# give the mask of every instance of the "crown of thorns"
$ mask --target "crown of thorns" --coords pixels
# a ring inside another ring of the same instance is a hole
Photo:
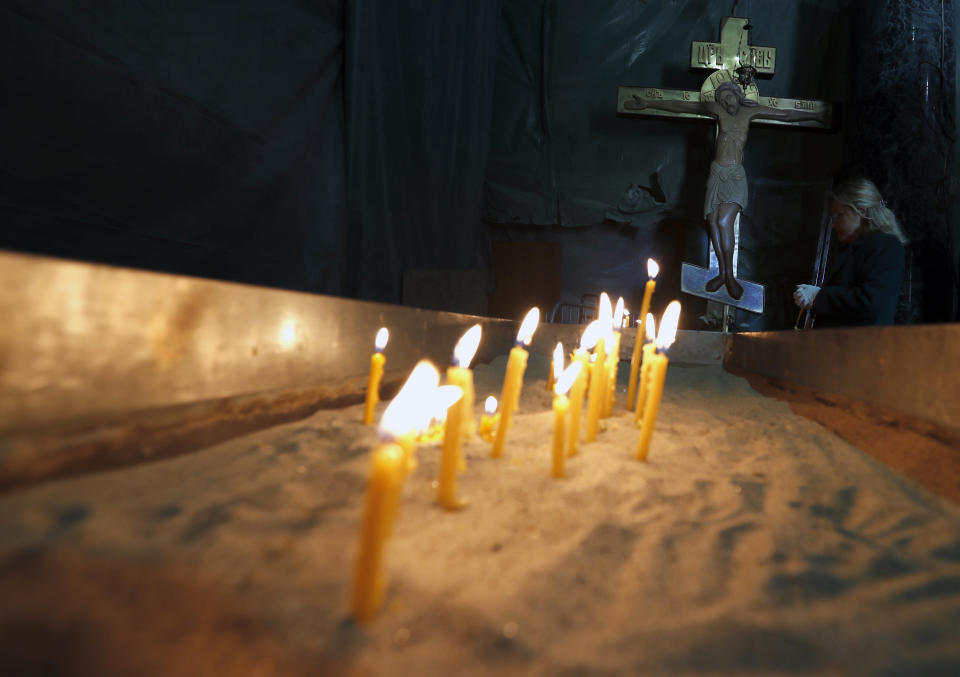
[[[757,102],[747,99],[742,89],[734,83],[730,82],[724,82],[715,89],[715,99],[719,99],[719,97],[723,92],[728,91],[736,95],[741,106],[752,107],[759,105]]]

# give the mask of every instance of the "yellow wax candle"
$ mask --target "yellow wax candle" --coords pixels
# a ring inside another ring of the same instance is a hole
[[[619,348],[621,335],[619,331],[613,333],[613,341],[611,350],[608,352],[607,361],[606,398],[603,414],[605,418],[612,415],[613,404],[615,400],[616,387],[619,359]]]
[[[552,470],[551,475],[556,478],[560,478],[564,476],[564,465],[565,451],[564,446],[565,438],[566,418],[569,407],[569,399],[564,395],[556,394],[553,399],[554,425],[553,441]]]
[[[499,413],[497,413],[497,401],[495,397],[491,395],[485,401],[485,413],[481,416],[480,429],[480,437],[487,442],[493,442],[495,431],[499,421]]]
[[[567,438],[568,455],[573,456],[577,454],[579,445],[580,424],[582,413],[584,396],[589,375],[588,364],[589,355],[584,349],[577,350],[573,357],[574,362],[581,365],[581,369],[570,391],[570,397],[569,422]]]
[[[582,362],[576,361],[567,368],[557,380],[553,402],[554,422],[552,465],[551,475],[555,478],[564,477],[565,443],[565,436],[567,415],[570,405],[566,393],[576,381],[582,368]]]
[[[649,382],[649,390],[645,404],[636,456],[638,460],[646,460],[662,393],[668,360],[666,356],[654,353],[651,359]]]
[[[457,499],[457,491],[456,476],[465,466],[462,454],[462,421],[464,412],[461,405],[462,396],[448,406],[438,481],[437,502],[446,509],[451,510],[463,507],[464,503]],[[448,383],[451,383],[451,371],[454,371],[454,378],[463,376],[456,371],[469,371],[459,367],[450,367],[447,373]]]
[[[656,345],[653,343],[649,343],[643,346],[642,353],[641,375],[638,389],[636,406],[635,411],[635,421],[638,425],[642,419],[647,398],[649,391],[649,382],[650,368],[652,364],[652,359],[655,353]]]
[[[546,382],[545,390],[551,391],[553,390],[555,382],[554,372],[555,368],[555,361],[551,360],[550,368],[548,372],[548,376]]]
[[[642,344],[642,327],[638,326],[636,337],[631,356],[626,405],[627,409],[631,410],[634,408],[637,384],[637,380],[640,361],[640,355]]]
[[[604,356],[598,358],[596,363],[600,368],[600,377],[598,382],[599,392],[599,418],[604,418],[606,414],[606,407],[608,398],[609,372],[608,360],[613,348],[613,309],[608,295],[602,291],[598,305],[597,318],[603,331],[604,345]],[[592,441],[588,432],[587,441]],[[593,388],[592,380],[589,387]],[[593,398],[592,392],[589,397]]]
[[[673,343],[676,333],[680,310],[680,303],[673,300],[666,310],[660,324],[660,330],[657,337],[657,351],[652,356],[649,377],[649,390],[644,407],[643,417],[636,455],[638,460],[643,461],[647,459],[650,444],[663,390],[668,362],[666,350]]]
[[[600,338],[596,344],[595,359],[591,365],[587,410],[587,418],[585,432],[585,442],[591,442],[596,439],[599,425],[599,420],[604,392],[602,386],[602,374],[606,371],[605,362],[604,339]]]
[[[518,345],[510,351],[508,363],[500,400],[501,406],[500,417],[491,454],[495,459],[502,456],[507,432],[509,428],[513,412],[517,409],[522,383],[523,375],[527,364],[528,354],[526,350]]]
[[[464,392],[460,402],[463,413],[461,417],[461,438],[465,440],[473,438],[476,434],[476,422],[474,416],[475,394],[473,375],[472,369],[463,368],[464,372],[461,383],[458,383]]]
[[[481,337],[481,326],[477,323],[465,333],[455,346],[453,365],[447,372],[447,385],[455,385],[460,387],[462,391],[460,402],[461,412],[461,439],[470,439],[475,435],[476,427],[473,412],[475,401],[475,394],[472,371],[469,367],[478,347]]]
[[[648,281],[646,282],[639,317],[641,322],[637,329],[636,339],[631,360],[631,367],[627,398],[627,409],[633,409],[637,382],[637,371],[639,367],[640,350],[645,333],[645,324],[652,296],[655,289],[659,266],[653,259],[648,259]]]
[[[397,444],[389,443],[379,448],[373,453],[370,475],[368,480],[362,524],[356,560],[352,591],[351,611],[355,619],[363,623],[368,623],[374,619],[381,602],[384,586],[382,573],[385,541],[392,529],[392,522],[396,514],[396,504],[402,489],[406,466],[403,449]]]
[[[616,394],[616,386],[618,370],[622,323],[625,310],[623,297],[619,297],[613,313],[612,330],[612,342],[611,347],[608,351],[608,363],[607,390],[603,415],[607,418],[611,416]]]
[[[642,417],[645,400],[648,389],[648,382],[650,357],[655,349],[655,341],[656,337],[655,326],[655,321],[652,315],[648,313],[646,317],[644,325],[646,336],[643,347],[641,351],[641,359],[642,359],[640,371],[641,375],[637,395],[635,410],[635,422],[638,426]]]
[[[497,458],[502,457],[507,432],[510,425],[512,413],[518,409],[523,377],[527,365],[528,354],[524,347],[530,344],[534,332],[539,321],[539,309],[534,307],[526,315],[518,333],[516,345],[510,352],[500,400],[501,413],[491,453],[492,457]]]
[[[366,426],[373,422],[374,409],[379,400],[379,388],[384,371],[385,357],[383,352],[389,337],[389,331],[384,327],[379,330],[375,339],[375,351],[371,357],[366,394],[363,422]]]

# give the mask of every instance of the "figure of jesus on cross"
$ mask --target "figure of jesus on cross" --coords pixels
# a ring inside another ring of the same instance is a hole
[[[676,113],[706,114],[716,119],[718,127],[714,158],[707,183],[704,211],[710,237],[717,255],[719,274],[705,284],[706,291],[715,292],[725,284],[731,298],[740,299],[744,290],[734,277],[735,223],[740,212],[747,207],[748,188],[746,174],[742,166],[744,150],[751,120],[764,119],[792,122],[811,120],[827,123],[827,112],[823,110],[813,111],[776,108],[761,105],[746,98],[740,84],[733,82],[724,82],[715,89],[715,101],[647,100],[636,95],[624,103],[624,107],[631,110],[656,109]],[[741,73],[741,82],[752,79],[749,72],[745,78]]]

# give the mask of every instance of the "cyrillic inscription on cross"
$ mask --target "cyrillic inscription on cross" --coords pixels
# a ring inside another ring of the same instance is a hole
[[[681,117],[711,120],[717,123],[715,155],[708,180],[704,211],[712,250],[718,253],[707,270],[684,262],[682,274],[682,291],[759,313],[763,311],[763,285],[736,279],[740,213],[747,205],[747,179],[741,163],[751,122],[831,129],[833,107],[823,101],[760,97],[754,79],[757,74],[773,75],[776,62],[776,49],[767,47],[755,47],[748,44],[749,20],[737,17],[725,17],[721,23],[721,43],[693,43],[691,50],[691,68],[702,68],[716,71],[705,80],[699,92],[643,87],[619,87],[617,114],[632,116],[654,116]]]

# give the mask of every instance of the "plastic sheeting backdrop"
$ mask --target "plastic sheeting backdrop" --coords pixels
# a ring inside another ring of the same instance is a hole
[[[400,275],[409,268],[465,269],[486,267],[488,239],[480,214],[489,140],[497,58],[498,1],[494,0],[429,0],[413,3],[395,3],[378,0],[349,1],[346,50],[347,76],[349,235],[348,262],[361,268],[347,292],[364,298],[399,302]]]
[[[340,252],[344,249],[346,209],[342,70],[343,10],[341,1],[303,3],[296,0],[245,3],[174,1],[132,4],[115,0],[68,3],[53,0],[7,1],[0,5],[0,36],[4,57],[4,96],[0,111],[0,243],[2,247],[132,266],[300,289],[339,291],[344,273]]]
[[[558,240],[562,243],[564,301],[576,301],[582,293],[610,292],[635,301],[646,278],[645,259],[651,255],[662,264],[657,307],[679,296],[680,261],[705,264],[708,249],[702,219],[703,191],[713,148],[714,125],[707,122],[618,118],[615,112],[617,87],[623,85],[698,90],[708,73],[688,69],[691,41],[718,41],[721,18],[730,14],[731,0],[676,0],[669,2],[638,2],[634,0],[594,0],[589,3],[555,0],[539,3],[505,0],[501,12],[500,50],[490,156],[483,213],[497,239]],[[763,316],[739,313],[740,325],[758,329],[792,325],[794,311],[788,298],[794,284],[809,281],[820,226],[824,193],[841,164],[842,137],[838,134],[753,126],[743,160],[750,184],[749,208],[741,221],[740,276],[766,285],[767,307]],[[757,81],[761,95],[842,101],[844,86],[848,19],[845,2],[811,1],[790,2],[739,2],[736,13],[752,20],[751,44],[777,47],[777,75]],[[707,303],[684,295],[688,328]],[[626,215],[616,209],[640,197],[640,212]],[[657,204],[653,197],[659,182],[666,204]],[[628,196],[629,185],[641,186]]]
[[[399,302],[401,271],[410,268],[474,268],[484,266],[487,236],[480,214],[497,56],[497,0],[426,0],[414,4],[371,0],[277,0],[125,3],[113,0],[74,3],[7,0],[0,4],[0,40],[4,56],[4,97],[0,111],[0,247],[201,276]]]

